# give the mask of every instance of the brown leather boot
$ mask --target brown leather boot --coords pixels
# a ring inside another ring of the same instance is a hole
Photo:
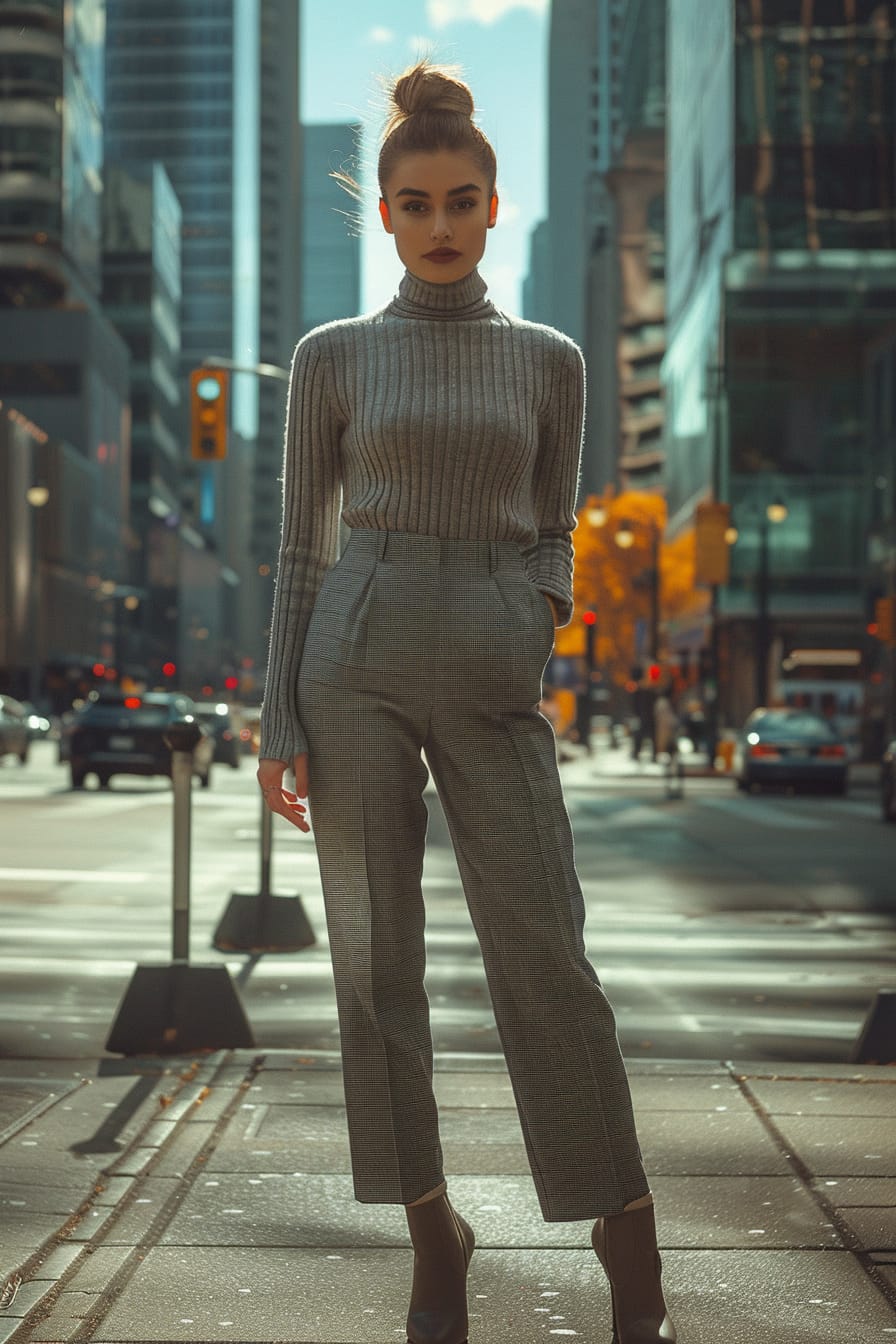
[[[475,1244],[473,1230],[451,1206],[446,1192],[422,1204],[405,1206],[410,1234],[415,1253],[412,1295],[407,1320],[408,1344],[468,1344],[468,1316],[466,1290],[467,1271]]]
[[[662,1261],[657,1247],[654,1208],[651,1204],[615,1215],[598,1218],[592,1232],[592,1245],[609,1279],[611,1288],[614,1330],[612,1344],[675,1344],[677,1335],[665,1304],[661,1283]]]

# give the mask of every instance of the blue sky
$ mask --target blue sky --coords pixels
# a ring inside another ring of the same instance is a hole
[[[363,180],[374,192],[377,139],[383,119],[384,98],[376,77],[398,74],[424,50],[437,61],[460,65],[476,99],[478,123],[494,145],[498,161],[499,223],[490,234],[480,270],[498,307],[520,313],[520,285],[528,266],[529,234],[544,212],[547,37],[549,0],[339,0],[306,0],[302,5],[302,119],[308,123],[362,121],[366,129]],[[363,311],[378,307],[392,296],[403,272],[391,238],[381,229],[374,193],[365,206]],[[346,227],[339,215],[334,213],[334,227]],[[351,198],[344,197],[343,208],[352,209]]]

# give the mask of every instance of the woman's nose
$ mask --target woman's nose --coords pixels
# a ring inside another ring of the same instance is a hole
[[[451,235],[451,226],[449,218],[447,214],[438,211],[434,214],[431,235],[435,239],[439,239],[447,237]]]

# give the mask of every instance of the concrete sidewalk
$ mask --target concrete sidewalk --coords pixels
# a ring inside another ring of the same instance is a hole
[[[177,1060],[106,1060],[89,1069],[23,1061],[0,1063],[3,1123],[0,1245],[6,1306],[0,1314],[0,1342],[123,1341],[289,1341],[300,1344],[401,1344],[412,1265],[401,1208],[359,1205],[353,1200],[338,1054],[241,1051]],[[682,1344],[859,1344],[896,1337],[896,1069],[885,1067],[657,1061],[631,1061],[629,1068],[645,1162],[655,1195],[667,1293]],[[537,1207],[503,1058],[479,1055],[442,1055],[435,1070],[447,1169],[454,1202],[476,1229],[478,1244],[470,1274],[471,1344],[516,1344],[556,1338],[610,1341],[610,1290],[589,1245],[590,1223],[544,1224]]]

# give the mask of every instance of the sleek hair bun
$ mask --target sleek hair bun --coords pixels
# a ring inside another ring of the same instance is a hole
[[[453,113],[472,120],[475,110],[473,96],[468,86],[454,75],[455,67],[436,67],[420,61],[394,80],[391,90],[392,110],[383,134],[383,139],[387,138],[396,125],[406,118],[420,113],[433,112]]]
[[[378,165],[378,177],[381,194],[385,197],[385,183],[392,175],[398,161],[405,153],[433,153],[444,150],[468,154],[487,180],[489,192],[494,192],[497,169],[494,150],[485,135],[474,122],[475,105],[471,89],[459,76],[459,67],[436,65],[424,57],[391,81],[388,89],[390,108],[382,134]]]

